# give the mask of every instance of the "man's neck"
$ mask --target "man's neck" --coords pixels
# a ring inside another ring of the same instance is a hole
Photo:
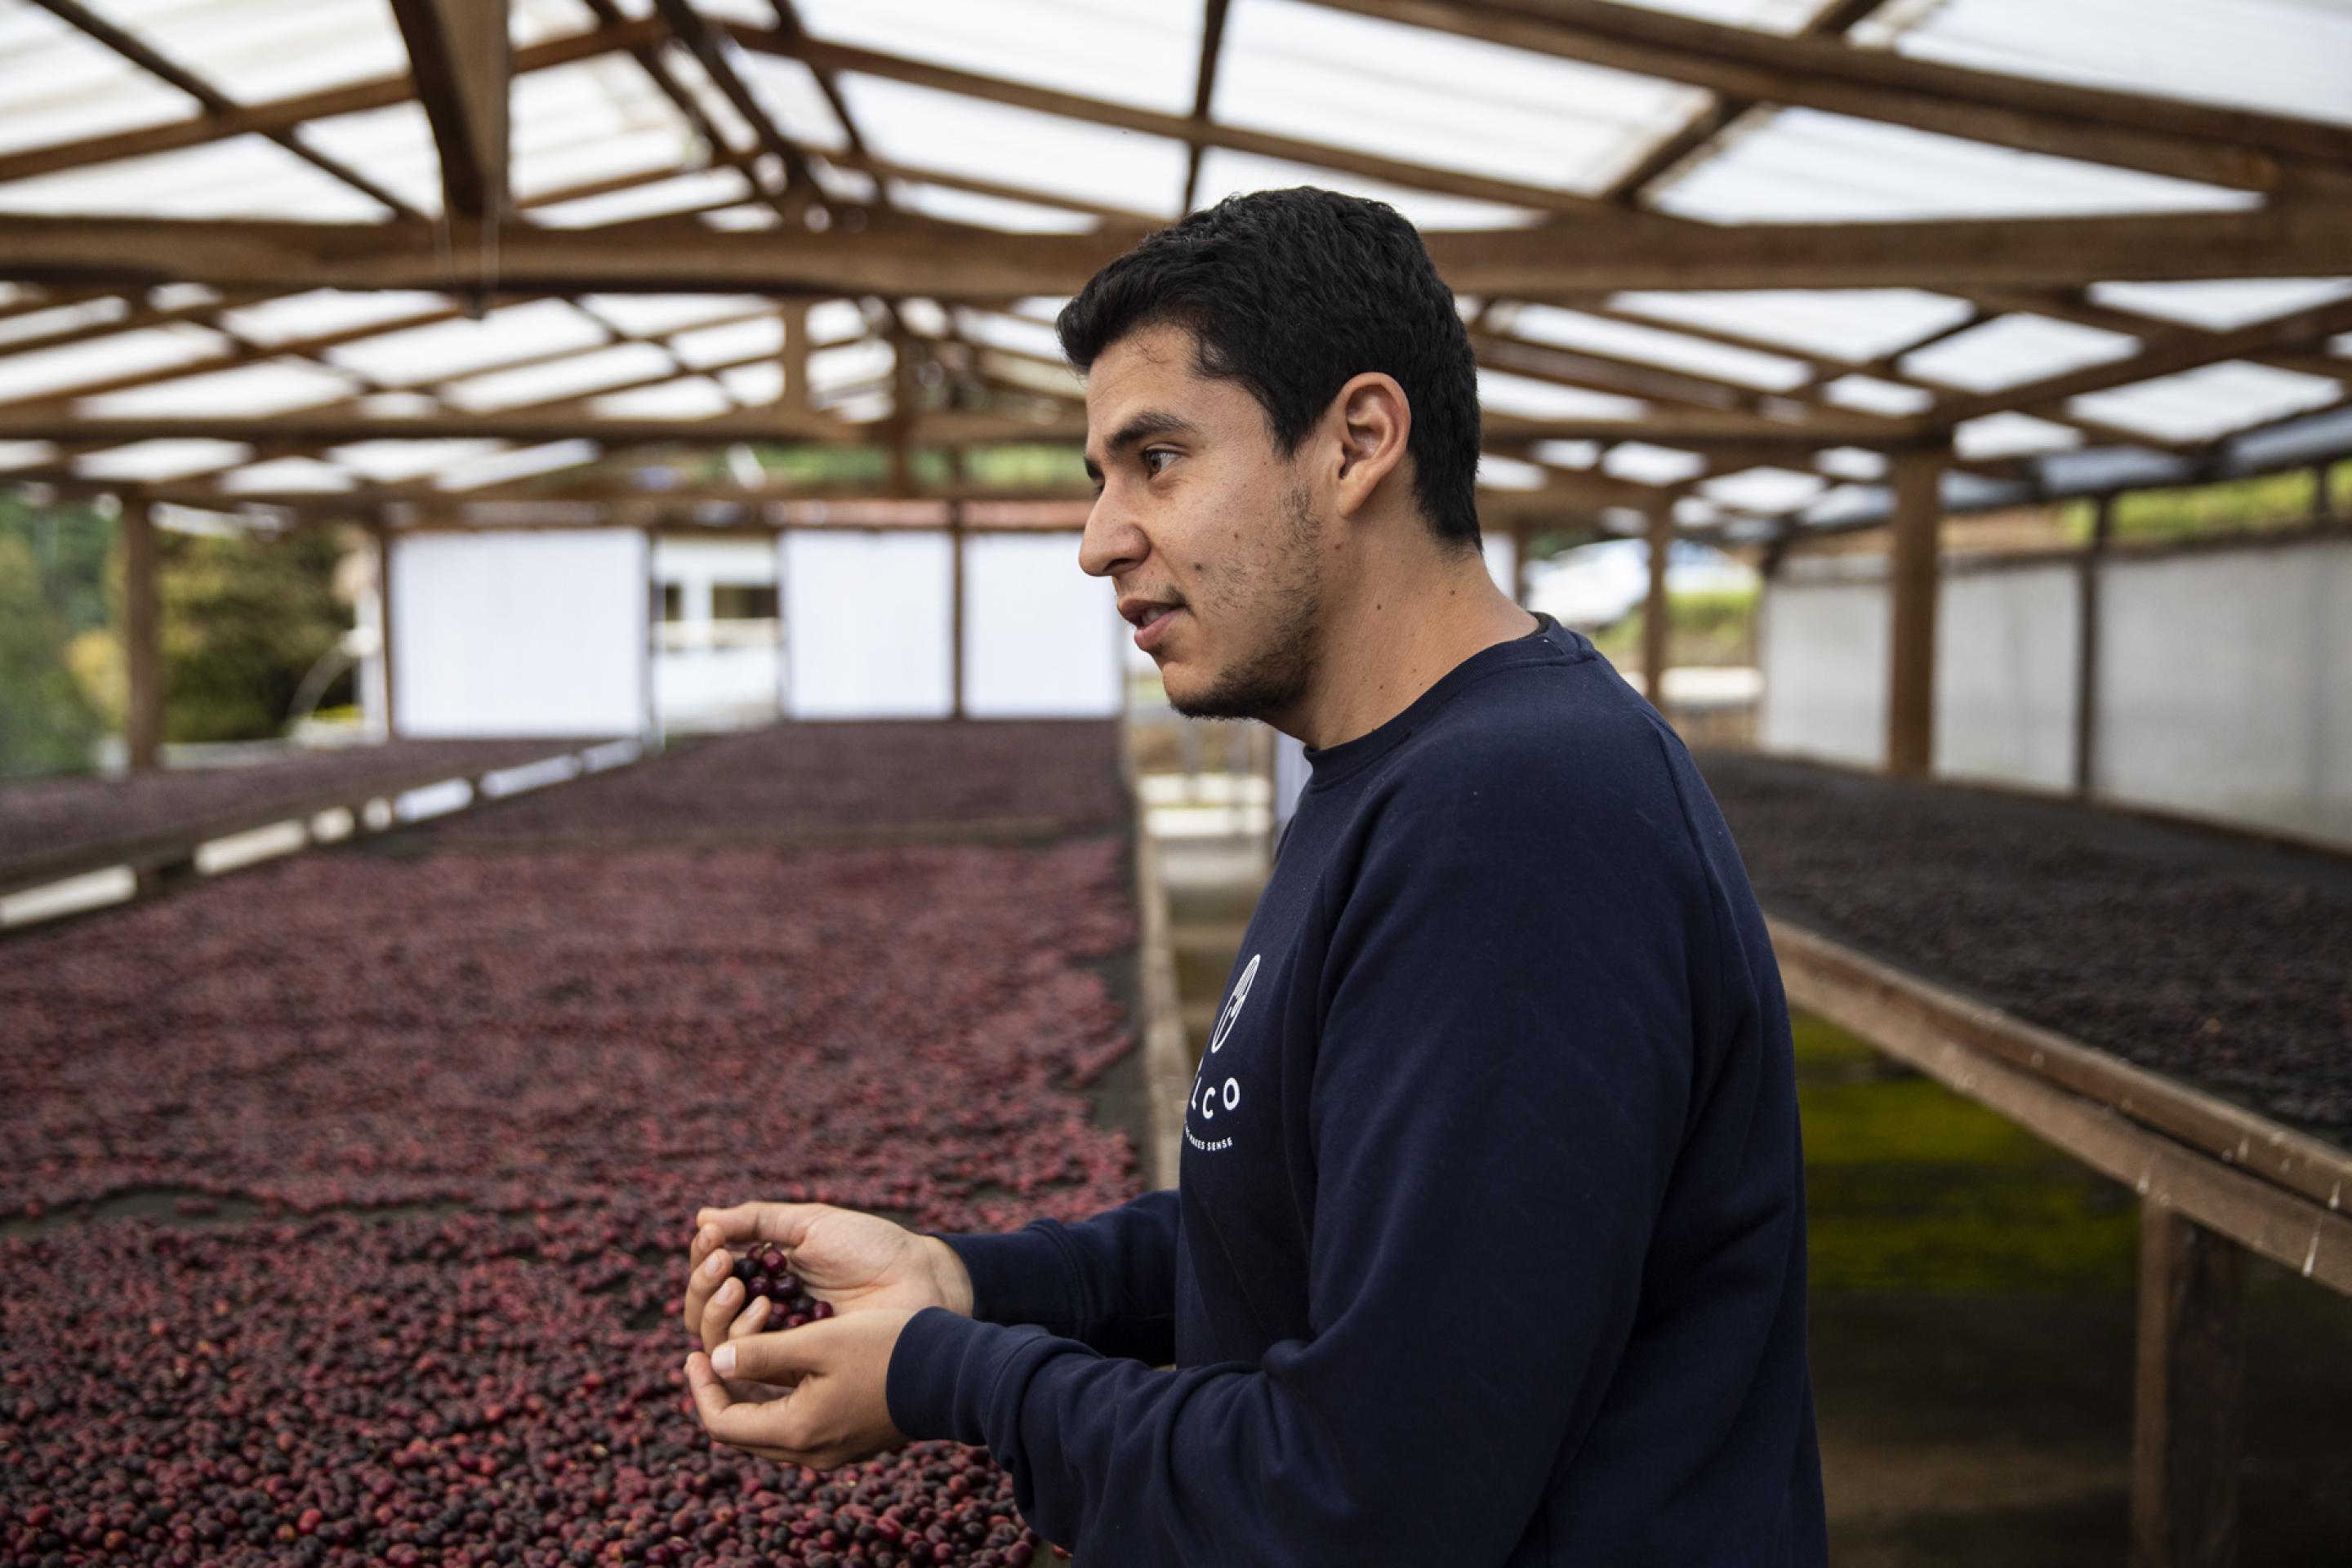
[[[1402,712],[1451,670],[1485,648],[1530,634],[1539,623],[1496,587],[1478,555],[1447,561],[1439,571],[1370,584],[1347,602],[1327,605],[1317,667],[1318,680],[1295,711],[1269,718],[1275,727],[1317,750],[1328,749],[1369,733]]]

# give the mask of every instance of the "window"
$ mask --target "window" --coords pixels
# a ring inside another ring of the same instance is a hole
[[[711,616],[714,621],[773,620],[779,616],[779,589],[773,584],[719,584],[713,585]]]

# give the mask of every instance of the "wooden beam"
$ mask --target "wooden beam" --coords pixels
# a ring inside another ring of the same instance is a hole
[[[2134,1568],[2238,1568],[2238,1473],[2243,1447],[2245,1249],[2161,1203],[2142,1204],[2133,1460],[2131,1563]]]
[[[1897,778],[1925,778],[1932,771],[1936,668],[1936,627],[1938,579],[1938,534],[1942,515],[1940,480],[1949,455],[1943,451],[1914,448],[1894,454],[1892,464],[1895,511],[1889,575],[1890,606],[1887,771]]]
[[[2248,189],[2277,189],[2285,164],[2310,164],[2327,171],[2352,167],[2352,130],[2326,122],[1972,69],[1880,49],[1862,50],[1829,37],[1784,36],[1599,0],[1484,0],[1475,6],[1427,0],[1318,0],[1323,4],[1549,52],[1762,102],[1798,105],[1990,142]]]
[[[385,740],[399,740],[395,648],[394,627],[394,602],[393,581],[394,537],[380,515],[369,524],[369,532],[375,547],[380,642],[378,658],[382,670],[384,700],[383,729]]]
[[[785,188],[773,200],[780,216],[789,222],[798,222],[811,205],[824,205],[803,151],[782,132],[762,105],[740,79],[709,24],[687,0],[655,0],[656,9],[673,36],[686,47],[728,101],[751,128],[763,149],[782,164],[785,174]]]
[[[1230,0],[1204,0],[1201,50],[1196,74],[1196,88],[1191,118],[1195,126],[1204,127],[1209,123]],[[1187,170],[1181,211],[1189,214],[1197,205],[1200,173],[1206,146],[1197,139],[1188,143]]]
[[[1648,582],[1643,632],[1643,663],[1645,696],[1661,716],[1665,716],[1665,677],[1670,656],[1671,615],[1667,584],[1672,547],[1675,533],[1673,500],[1662,497],[1650,501],[1647,510]]]
[[[2088,800],[2096,789],[2101,584],[2104,563],[2111,540],[2116,496],[2105,494],[2095,499],[2091,536],[2078,563],[2078,595],[2073,791],[2077,799]]]
[[[125,658],[128,681],[125,735],[129,768],[135,773],[150,772],[159,767],[163,728],[163,705],[157,544],[148,500],[142,496],[132,494],[121,497],[120,520],[122,551]]]
[[[440,164],[445,215],[478,223],[502,217],[508,209],[509,46],[507,0],[390,0],[407,50],[415,93],[431,125]]]
[[[912,296],[965,301],[1072,293],[1131,242],[1130,233],[1018,234],[896,217],[857,232],[718,231],[690,218],[651,220],[601,231],[501,227],[492,269],[483,266],[481,237],[462,222],[445,237],[427,224],[352,225],[21,216],[0,226],[0,278],[37,283],[145,285],[188,280],[221,289],[478,289],[492,284],[508,292],[692,291]],[[1633,213],[1570,226],[1428,234],[1427,249],[1456,293],[1542,300],[1628,289],[2069,287],[2107,279],[2325,276],[2352,270],[2352,205],[2189,215],[1885,224],[1706,226]]]

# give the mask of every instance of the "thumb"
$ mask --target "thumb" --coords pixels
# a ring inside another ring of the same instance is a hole
[[[720,1376],[789,1387],[808,1377],[822,1375],[833,1370],[838,1349],[833,1342],[838,1331],[840,1320],[830,1320],[795,1329],[751,1334],[724,1342],[711,1352],[712,1366]]]

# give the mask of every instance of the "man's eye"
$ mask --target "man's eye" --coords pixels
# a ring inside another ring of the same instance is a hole
[[[1172,459],[1177,454],[1169,448],[1147,448],[1141,454],[1141,460],[1150,477],[1156,477],[1164,469],[1165,460]]]

